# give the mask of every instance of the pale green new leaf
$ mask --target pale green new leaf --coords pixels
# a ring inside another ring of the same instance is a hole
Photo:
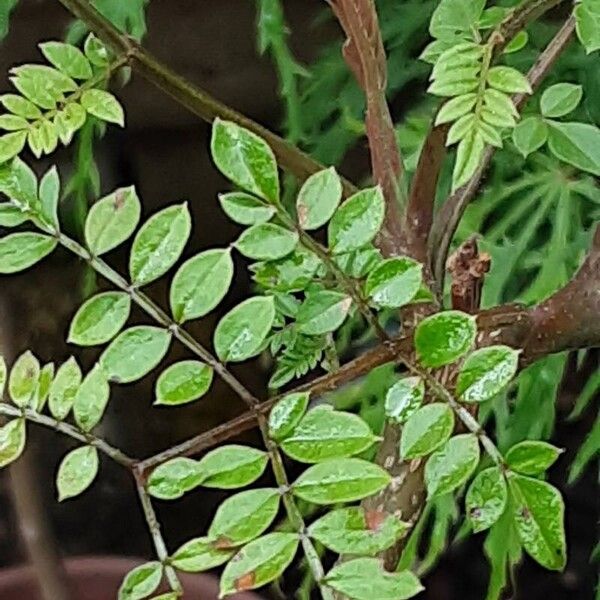
[[[39,45],[42,52],[48,61],[62,72],[71,77],[77,79],[89,79],[92,75],[92,71],[90,63],[83,53],[77,47],[65,43],[54,41],[49,41]]]
[[[471,112],[477,101],[477,95],[474,93],[467,93],[453,98],[445,103],[439,111],[436,117],[435,124],[440,125],[446,123],[452,122],[461,117]]]
[[[3,397],[4,392],[7,379],[7,373],[8,375],[6,363],[4,357],[0,355],[0,398]]]
[[[262,475],[268,462],[268,456],[266,452],[246,446],[232,444],[220,447],[206,454],[199,462],[199,468],[204,475],[203,486],[211,488],[232,489],[246,486],[253,482]]]
[[[8,387],[10,397],[14,404],[23,408],[31,404],[40,373],[40,365],[39,360],[35,357],[31,351],[26,351],[17,358],[11,370]]]
[[[395,383],[387,392],[385,402],[385,413],[387,418],[397,423],[403,423],[419,409],[423,402],[425,390],[425,386],[423,380],[419,377],[404,377]]]
[[[62,460],[57,473],[56,482],[58,493],[58,500],[62,501],[79,495],[83,492],[92,484],[98,473],[99,463],[98,452],[96,448],[91,446],[83,446],[68,453]]]
[[[41,370],[33,397],[30,404],[33,409],[41,413],[43,410],[49,394],[51,385],[53,381],[55,368],[54,363],[47,363]]]
[[[55,419],[60,420],[64,420],[71,410],[75,401],[76,395],[81,384],[82,378],[81,370],[75,358],[71,356],[67,361],[60,366],[50,387],[48,404],[50,412]]]
[[[24,419],[15,419],[10,421],[6,424],[0,427],[0,469],[17,460],[22,453],[25,447],[26,439],[26,424]]]
[[[342,198],[342,184],[336,170],[332,167],[314,174],[305,181],[299,192],[296,204],[299,225],[306,230],[314,230],[324,225],[330,220],[337,208]]]
[[[41,205],[41,211],[44,218],[54,227],[59,230],[58,209],[58,204],[60,192],[60,180],[57,168],[53,165],[45,174],[42,178],[39,187],[39,197]]]
[[[246,300],[227,313],[219,322],[214,333],[214,346],[219,359],[224,362],[232,361],[237,362],[245,360],[259,353],[272,326],[275,316],[274,298],[270,296],[258,296]]]
[[[96,364],[83,380],[76,393],[73,408],[73,412],[75,421],[79,427],[85,431],[89,431],[95,427],[100,421],[103,415],[110,396],[110,390],[107,377],[100,365]]]
[[[32,266],[50,254],[57,247],[57,240],[49,236],[32,232],[24,232],[11,234],[0,239],[0,274],[12,274],[26,269]]]
[[[465,503],[467,517],[475,533],[480,532],[491,527],[502,515],[506,506],[508,495],[506,480],[498,467],[491,467],[482,471],[475,477],[467,491]]]
[[[7,203],[0,204],[0,227],[4,227],[11,228],[20,225],[28,220],[29,216],[19,208]]]
[[[129,264],[129,269],[132,281],[136,285],[141,286],[156,280],[166,273],[180,257],[189,237],[191,230],[191,218],[187,204],[169,206],[153,215],[139,230],[133,242]]]
[[[298,534],[276,532],[268,534],[253,541],[242,548],[231,560],[226,566],[221,577],[220,586],[220,593],[221,597],[234,593],[261,587],[276,579],[282,574],[292,561],[296,553],[299,543]]]
[[[269,221],[274,215],[276,211],[275,207],[252,195],[241,192],[231,192],[224,194],[219,194],[219,200],[223,210],[233,221],[246,226],[259,224]]]
[[[328,460],[310,467],[293,483],[292,488],[293,493],[300,498],[309,502],[323,505],[357,501],[380,491],[390,483],[391,477],[387,472],[377,465],[362,459],[354,458],[339,458]]]
[[[87,246],[94,256],[99,256],[117,247],[131,236],[135,230],[140,220],[141,206],[135,187],[131,186],[127,188],[121,188],[94,203],[90,209],[85,224],[85,238]]]
[[[84,45],[84,52],[89,61],[94,65],[100,67],[104,67],[108,65],[109,61],[108,51],[102,42],[91,32],[86,39]]]
[[[299,331],[307,335],[322,335],[329,332],[332,332],[339,328],[345,320],[352,304],[352,299],[348,296],[342,293],[330,290],[324,290],[308,295],[305,300],[299,308],[296,317],[297,327]]]
[[[449,438],[454,428],[454,414],[448,405],[444,403],[433,403],[421,407],[408,418],[402,431],[400,446],[400,454],[403,459],[411,459],[426,456],[441,447]]]
[[[437,7],[432,16],[429,29],[432,36],[436,38],[445,39],[456,39],[457,33],[463,32],[471,34],[473,30],[477,29],[477,25],[485,6],[485,0],[442,0]]]
[[[161,582],[163,573],[163,566],[159,561],[145,563],[135,568],[126,575],[118,591],[118,600],[142,600],[157,590]]]
[[[600,177],[600,129],[593,125],[585,123],[571,122],[564,123],[549,121],[549,136],[548,140],[550,149],[557,158],[580,169]]]
[[[25,145],[27,138],[27,131],[15,131],[10,133],[0,136],[0,163],[3,163],[13,158],[21,152]]]
[[[509,468],[512,470],[525,475],[536,476],[543,474],[558,458],[564,451],[544,441],[526,440],[515,445],[509,449],[506,455],[506,462]]]
[[[387,259],[378,264],[369,274],[365,286],[365,293],[375,304],[381,307],[396,308],[406,305],[415,297],[422,284],[422,265],[412,259],[405,257],[397,257]]]
[[[190,540],[181,546],[172,556],[170,562],[175,568],[184,572],[195,573],[205,571],[221,565],[229,560],[235,552],[233,549],[217,547],[213,538],[207,537],[201,537]]]
[[[88,113],[104,121],[117,124],[123,127],[125,119],[123,108],[115,96],[105,90],[95,89],[84,90],[80,100],[82,106]]]
[[[485,141],[479,129],[473,128],[468,133],[459,143],[452,178],[452,189],[455,190],[466,184],[475,173],[482,160],[485,147]]]
[[[0,129],[7,131],[17,131],[25,129],[28,127],[28,121],[24,118],[16,115],[8,114],[0,115]]]
[[[553,85],[546,89],[542,95],[540,102],[540,107],[542,115],[547,118],[556,118],[564,116],[574,110],[579,104],[583,95],[583,90],[582,86],[564,82]]]
[[[100,293],[86,301],[79,309],[73,319],[69,331],[68,342],[83,346],[99,345],[107,342],[117,335],[129,318],[131,306],[131,298],[126,292],[114,292]]]
[[[305,413],[309,402],[310,393],[304,392],[285,395],[271,410],[268,421],[270,436],[277,441],[281,441],[291,434]]]
[[[173,500],[181,497],[187,492],[192,490],[202,484],[205,476],[197,461],[184,457],[179,457],[170,460],[162,464],[152,471],[148,479],[147,486],[148,493],[153,497],[164,500]]]
[[[38,107],[29,100],[19,95],[13,94],[5,94],[0,97],[0,101],[5,108],[12,113],[27,119],[38,119],[42,117],[42,113]]]
[[[235,246],[242,255],[257,260],[274,260],[282,258],[291,253],[298,243],[298,234],[273,223],[264,223],[255,225],[244,231],[235,243]]]
[[[546,142],[548,138],[548,127],[544,121],[538,117],[534,116],[525,119],[518,123],[512,133],[512,140],[518,150],[525,158],[543,146]]]
[[[177,406],[191,402],[201,397],[209,390],[213,377],[213,369],[204,363],[194,360],[186,360],[174,364],[167,368],[159,377],[156,384],[156,398],[155,405]]]
[[[449,146],[454,144],[462,140],[470,133],[472,133],[476,123],[475,116],[473,113],[469,113],[458,119],[449,129],[446,139],[446,145]]]
[[[493,88],[500,91],[512,94],[517,93],[523,93],[532,94],[532,89],[530,83],[524,75],[512,67],[502,66],[494,66],[488,72],[487,79],[487,83]]]

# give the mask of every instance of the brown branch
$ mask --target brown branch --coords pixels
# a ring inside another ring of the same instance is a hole
[[[381,186],[386,202],[386,213],[383,225],[377,239],[377,245],[386,256],[399,254],[402,235],[401,205],[405,202],[404,180],[404,170],[396,139],[394,127],[386,98],[387,74],[386,56],[379,26],[374,0],[328,0],[347,37],[343,50],[345,59],[365,94],[367,108],[365,121],[371,156],[371,161],[374,181]]]
[[[484,175],[490,163],[495,151],[494,147],[488,146],[477,171],[468,183],[454,192],[445,202],[435,219],[431,230],[430,241],[431,266],[439,293],[443,288],[445,265],[449,249],[457,227],[468,205],[475,197],[480,187]],[[570,17],[563,25],[545,49],[540,55],[528,74],[528,78],[534,91],[537,89],[571,39],[575,28],[574,18]],[[520,94],[512,98],[516,106],[520,111],[530,96]]]
[[[272,149],[281,167],[302,180],[316,172],[322,170],[324,166],[282,138],[214,98],[209,94],[175,73],[132,39],[122,34],[86,0],[59,0],[73,15],[82,21],[117,55],[126,56],[132,68],[153,85],[171,97],[178,103],[208,123],[213,122],[217,117],[234,122],[252,131],[266,140]],[[358,190],[351,182],[342,179],[345,196],[353,194]]]

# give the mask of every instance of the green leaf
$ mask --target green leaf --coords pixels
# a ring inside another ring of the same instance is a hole
[[[185,262],[175,274],[170,291],[170,301],[171,309],[174,319],[179,323],[202,317],[212,311],[222,300],[230,288],[234,273],[234,267],[230,249],[213,249],[202,252]]]
[[[298,331],[308,335],[320,335],[334,331],[340,327],[346,318],[352,303],[352,299],[348,296],[339,292],[328,290],[323,290],[318,292],[309,294],[298,310],[296,317]]]
[[[10,375],[8,387],[10,396],[14,404],[20,407],[26,407],[30,404],[37,385],[40,372],[40,365],[39,360],[35,357],[31,351],[26,351],[18,357],[13,366]]]
[[[54,376],[54,363],[47,363],[41,370],[33,397],[31,403],[31,407],[38,412],[42,412],[46,403]]]
[[[390,258],[381,262],[370,272],[365,285],[365,292],[379,307],[397,308],[408,304],[414,297],[420,289],[422,281],[422,265],[406,256],[397,258]]]
[[[235,247],[245,256],[257,260],[274,260],[282,258],[291,253],[298,243],[298,234],[288,230],[278,225],[270,223],[261,223],[263,224],[254,225],[242,233],[242,234],[235,243]]]
[[[12,113],[27,119],[38,119],[42,117],[42,113],[36,105],[27,99],[15,94],[5,94],[0,97],[0,101],[5,108]]]
[[[18,459],[24,450],[26,441],[26,424],[24,419],[15,419],[10,421],[6,424],[0,427],[0,468],[4,467]]]
[[[5,360],[1,355],[0,357],[0,398],[3,397],[4,392],[7,379],[7,368]],[[294,395],[290,395],[290,397],[292,396]],[[307,398],[308,401],[308,395]]]
[[[529,40],[529,33],[525,30],[520,30],[505,47],[503,51],[504,54],[510,54],[518,52],[526,46]]]
[[[335,212],[329,224],[328,231],[329,245],[332,251],[337,254],[360,248],[373,240],[382,225],[385,212],[385,204],[381,188],[375,187],[360,191],[349,198]]]
[[[57,240],[51,237],[37,233],[29,232],[11,234],[0,239],[0,274],[12,274],[26,269],[32,266],[50,254],[57,247]]]
[[[330,220],[337,208],[342,198],[342,183],[334,167],[313,174],[303,184],[299,192],[296,204],[299,225],[306,230],[314,230],[324,225]]]
[[[135,568],[128,573],[125,577],[118,592],[118,600],[142,600],[157,590],[161,582],[163,573],[163,565],[159,562],[155,561],[146,563]]]
[[[479,463],[480,457],[480,451],[478,439],[474,434],[461,434],[450,438],[444,446],[430,456],[425,466],[425,479],[429,499],[451,492],[465,483],[471,476]]]
[[[140,379],[160,364],[169,349],[171,338],[170,332],[160,327],[148,326],[136,326],[125,330],[106,348],[100,358],[100,362],[109,380],[119,383],[129,383]]]
[[[62,72],[71,77],[77,79],[89,79],[92,75],[92,71],[90,63],[83,53],[77,47],[65,43],[54,41],[51,41],[40,44],[40,49],[48,61]]]
[[[115,96],[106,91],[98,89],[90,89],[83,92],[80,101],[84,109],[90,114],[104,121],[117,124],[124,127],[125,118],[123,108]]]
[[[92,297],[81,306],[74,317],[69,330],[68,342],[83,346],[99,345],[110,341],[122,328],[129,318],[131,306],[130,296],[124,292],[104,292]]]
[[[213,368],[201,362],[193,360],[185,360],[172,365],[161,374],[156,383],[156,398],[155,405],[177,406],[191,402],[203,396],[209,390],[213,377]]]
[[[506,507],[508,494],[506,480],[498,467],[491,467],[480,472],[474,479],[468,489],[466,496],[466,514],[475,533],[488,529],[501,517]]]
[[[130,274],[133,283],[139,286],[147,284],[159,278],[167,272],[179,258],[188,240],[191,229],[191,219],[187,204],[181,204],[168,207],[155,214],[144,224],[135,237],[132,248],[129,265]]]
[[[435,125],[440,125],[446,123],[452,122],[461,117],[471,112],[477,101],[477,93],[468,93],[453,98],[443,104],[436,117],[435,121]]]
[[[185,572],[194,573],[205,571],[221,565],[229,560],[235,552],[235,550],[224,548],[216,547],[214,540],[208,537],[201,537],[192,539],[181,546],[173,555],[170,562],[177,569]]]
[[[63,109],[56,112],[53,122],[58,135],[61,141],[64,145],[68,145],[77,131],[82,128],[86,121],[87,117],[85,109],[79,104],[75,102],[69,102]]]
[[[262,138],[232,122],[216,119],[213,125],[211,145],[212,156],[216,165],[225,176],[240,187],[261,197],[275,204],[279,199],[279,179],[276,160],[270,147]]]
[[[5,204],[0,204],[0,227],[6,227],[11,228],[20,225],[28,220],[27,214],[17,207],[7,203]]]
[[[308,406],[310,394],[308,391],[304,393],[300,392],[286,395],[272,408],[269,417],[269,433],[272,438],[277,441],[281,441],[290,435],[298,424],[305,413]]]
[[[76,394],[73,406],[73,412],[75,421],[79,427],[85,431],[90,431],[99,423],[103,415],[110,396],[110,390],[106,375],[98,363],[92,370],[88,373],[79,387]]]
[[[368,275],[370,271],[376,267],[383,259],[379,250],[369,244],[366,246],[343,254],[339,254],[332,257],[336,263],[345,274],[355,279],[361,279]]]
[[[59,467],[56,482],[58,493],[58,500],[62,501],[79,495],[87,489],[93,482],[97,475],[99,466],[99,461],[97,449],[91,446],[83,446],[68,453],[63,459]]]
[[[308,463],[322,462],[328,459],[352,456],[369,448],[377,439],[373,434],[368,424],[358,416],[350,413],[332,410],[330,406],[325,405],[316,407],[309,411],[295,428],[291,435],[281,442],[281,447],[286,454],[295,460]]]
[[[600,11],[594,9],[593,1],[583,1],[575,5],[574,13],[576,20],[576,29],[579,40],[588,54],[600,49]]]
[[[425,386],[423,380],[419,377],[404,377],[395,383],[387,392],[385,402],[385,413],[387,418],[397,423],[403,423],[420,408],[424,400]]]
[[[232,489],[246,486],[253,482],[262,475],[268,462],[268,454],[256,448],[232,444],[220,447],[206,454],[199,462],[199,467],[205,475],[202,485],[209,488]]]
[[[208,536],[216,541],[214,545],[221,549],[242,545],[261,535],[271,524],[277,515],[281,496],[279,490],[271,488],[244,491],[225,500],[219,507],[208,531]]]
[[[573,111],[579,104],[583,95],[583,90],[582,86],[569,83],[558,83],[546,89],[542,95],[540,103],[541,112],[544,117],[551,118],[561,117]]]
[[[106,48],[103,44],[94,34],[90,33],[86,39],[84,45],[84,51],[86,56],[93,65],[100,67],[106,67],[109,63],[109,57]]]
[[[543,146],[546,142],[548,138],[548,128],[545,122],[538,117],[528,117],[516,125],[512,133],[512,140],[518,150],[525,158]]]
[[[434,12],[430,22],[430,32],[433,37],[443,39],[455,39],[458,32],[472,33],[472,31],[477,29],[477,25],[485,6],[485,0],[442,0]]]
[[[77,392],[81,384],[82,378],[81,370],[75,358],[71,356],[67,361],[60,366],[50,387],[49,394],[49,409],[52,416],[58,420],[64,420],[73,406]]]
[[[351,507],[334,510],[326,514],[311,525],[308,530],[308,535],[315,539],[329,549],[339,554],[349,554],[373,556],[387,549],[407,533],[410,525],[401,521],[392,515],[375,510],[368,510],[358,507]]]
[[[219,195],[219,200],[222,208],[226,215],[239,224],[247,226],[264,223],[270,220],[274,215],[276,211],[274,207],[251,195],[241,192],[232,192]]]
[[[557,158],[580,169],[591,173],[600,177],[600,129],[591,124],[574,122],[563,123],[552,121],[549,124],[549,147]]]
[[[517,444],[510,448],[506,455],[506,463],[510,469],[525,475],[535,476],[543,474],[558,458],[564,451],[544,441],[531,441],[527,440]]]
[[[459,373],[456,386],[456,392],[464,402],[483,402],[492,398],[504,388],[505,388],[517,372],[519,356],[519,352],[507,346],[498,345],[479,349],[475,351],[467,357],[462,366]]]
[[[457,149],[457,154],[452,177],[452,189],[453,191],[466,184],[476,172],[481,162],[485,148],[485,142],[483,137],[478,129],[472,129],[460,142]]]
[[[152,471],[148,479],[147,485],[148,493],[153,497],[164,500],[173,500],[181,497],[187,492],[192,490],[202,484],[205,477],[204,471],[200,467],[198,461],[193,460],[185,457],[179,457],[170,460],[162,464]]]
[[[135,230],[140,220],[141,206],[135,187],[131,186],[127,188],[121,188],[94,203],[90,209],[85,224],[85,238],[87,246],[94,256],[99,256],[117,247],[131,236]]]
[[[427,91],[432,94],[440,96],[457,96],[473,92],[478,88],[481,66],[474,60],[475,64],[472,66],[459,67],[437,75]]]
[[[27,131],[16,131],[0,136],[0,163],[3,163],[13,158],[21,152],[25,145],[27,138]]]
[[[0,115],[0,129],[8,131],[17,131],[22,130],[27,128],[29,124],[27,120],[22,117],[16,115],[8,114]]]
[[[292,486],[293,493],[300,498],[309,502],[323,505],[357,501],[380,491],[390,483],[391,477],[387,472],[377,465],[358,458],[335,458],[312,466],[308,469],[296,480]]]
[[[237,362],[245,360],[259,353],[275,319],[275,310],[273,296],[258,296],[247,299],[227,313],[219,322],[214,333],[214,346],[219,359],[224,362],[232,361]]]
[[[344,595],[353,600],[403,600],[413,597],[424,589],[416,576],[409,571],[403,571],[392,573],[385,570],[381,561],[375,558],[359,558],[339,563],[325,576],[324,581],[327,585]]]
[[[298,534],[274,532],[266,535],[251,542],[239,551],[226,566],[221,577],[220,588],[220,596],[257,588],[265,585],[278,578],[291,563],[296,553],[299,543]]]
[[[502,66],[495,66],[488,71],[487,82],[491,87],[500,91],[512,94],[517,93],[523,93],[532,94],[532,89],[530,83],[524,75],[512,67]]]
[[[313,280],[314,275],[322,262],[310,251],[299,246],[290,255],[281,260],[261,263],[257,263],[251,267],[256,282],[268,289],[284,292],[303,291]]]
[[[546,482],[514,474],[509,474],[509,486],[512,498],[513,519],[522,545],[528,554],[544,567],[551,570],[562,570],[566,562],[566,546],[564,526],[564,503],[558,490]]]
[[[46,173],[41,180],[39,187],[39,195],[42,215],[46,218],[49,223],[58,230],[59,229],[58,212],[58,204],[60,192],[60,180],[58,171],[54,165]]]
[[[443,403],[433,403],[421,407],[409,417],[402,431],[400,446],[400,454],[403,459],[411,459],[426,456],[441,447],[449,438],[454,428],[454,414],[448,405]]]

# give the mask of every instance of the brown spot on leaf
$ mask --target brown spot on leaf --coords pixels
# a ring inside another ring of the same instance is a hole
[[[115,211],[116,211],[120,210],[123,206],[125,202],[125,192],[122,190],[118,190],[115,194],[114,202],[113,204]]]
[[[381,526],[385,519],[387,515],[385,512],[376,510],[369,510],[365,512],[365,520],[367,528],[371,531],[377,531]]]
[[[302,204],[298,204],[297,207],[297,214],[299,225],[303,228],[304,228],[308,214],[308,210],[306,206]]]
[[[219,550],[224,549],[229,549],[234,547],[234,545],[230,539],[224,536],[221,536],[212,543],[212,545],[214,548]]]
[[[235,584],[235,589],[239,592],[251,589],[254,587],[255,581],[255,573],[256,572],[252,571],[236,579]]]

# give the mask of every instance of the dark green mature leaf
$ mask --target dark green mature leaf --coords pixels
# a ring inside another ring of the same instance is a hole
[[[276,532],[268,534],[253,541],[241,549],[226,566],[221,577],[220,588],[220,597],[237,592],[258,588],[276,579],[282,574],[292,561],[296,553],[299,543],[298,534]]]
[[[336,170],[332,167],[314,174],[305,181],[299,192],[296,205],[298,220],[301,227],[306,230],[316,229],[326,224],[332,217],[342,198],[342,184]]]
[[[92,370],[88,373],[79,387],[76,394],[73,406],[73,412],[75,421],[79,427],[85,431],[89,431],[98,424],[103,415],[110,396],[110,390],[106,374],[100,365],[96,364]]]
[[[201,537],[190,540],[184,544],[175,552],[171,558],[171,564],[179,570],[186,572],[195,573],[205,571],[221,565],[229,560],[235,552],[233,549],[217,547],[213,538],[207,537]]]
[[[35,357],[31,351],[26,351],[17,358],[11,370],[8,387],[10,396],[14,404],[20,407],[25,407],[30,404],[37,385],[40,372],[40,365],[39,360]]]
[[[292,252],[298,243],[298,234],[273,223],[263,223],[255,225],[244,231],[235,244],[235,247],[245,256],[257,260],[274,260],[282,258],[286,256]]]
[[[57,239],[42,234],[31,232],[23,232],[11,234],[0,239],[0,274],[12,274],[26,269],[32,266],[50,254],[57,247]]]
[[[219,195],[219,200],[224,211],[233,221],[246,226],[259,224],[269,221],[275,214],[276,210],[273,206],[268,204],[256,197],[242,192],[232,192]]]
[[[548,138],[548,127],[542,119],[536,116],[532,116],[525,119],[517,124],[512,133],[512,140],[518,150],[525,158],[543,146],[546,142]]]
[[[580,169],[600,177],[600,129],[593,125],[585,123],[571,122],[564,123],[549,121],[549,136],[548,141],[550,149],[559,159]]]
[[[50,387],[48,405],[52,416],[58,420],[64,420],[73,406],[78,391],[81,384],[82,378],[81,370],[75,358],[71,356],[67,361],[60,366]]]
[[[246,300],[235,307],[220,320],[214,332],[214,344],[217,355],[222,362],[232,361],[236,362],[245,360],[259,353],[272,326],[275,316],[275,308],[273,296],[258,296]]]
[[[576,29],[579,40],[588,54],[600,49],[600,12],[594,0],[583,0],[576,4],[574,12],[576,20]]]
[[[191,219],[187,203],[168,207],[155,214],[144,224],[135,237],[130,256],[129,269],[132,281],[137,286],[145,285],[159,278],[167,272],[179,258],[189,237],[191,229]]]
[[[90,114],[104,121],[117,124],[123,127],[125,122],[125,117],[123,109],[116,97],[107,91],[98,89],[88,89],[82,93],[80,101],[84,109]]]
[[[266,452],[246,446],[232,444],[220,447],[206,454],[199,462],[199,467],[204,475],[203,486],[211,488],[233,489],[249,485],[262,475],[268,462],[268,456]]]
[[[409,303],[419,291],[422,281],[422,265],[407,257],[389,258],[380,263],[370,272],[365,285],[365,292],[373,302],[382,307],[397,308]]]
[[[26,424],[24,419],[15,419],[10,421],[6,424],[0,427],[0,469],[17,460],[22,453],[25,447],[26,439]]]
[[[200,253],[184,263],[177,272],[172,283],[170,293],[170,303],[173,316],[178,323],[199,318],[209,313],[219,304],[226,294],[233,280],[234,268],[230,249],[212,249]]]
[[[266,142],[262,138],[232,122],[216,119],[213,125],[211,145],[212,156],[216,165],[223,174],[233,182],[242,188],[255,194],[273,203],[279,201],[279,179],[276,161],[272,151]]]
[[[98,452],[96,448],[91,446],[83,446],[68,453],[63,459],[59,467],[56,482],[58,493],[58,500],[61,501],[77,496],[87,489],[93,482],[98,472],[99,464]]]
[[[329,246],[333,253],[338,254],[360,248],[373,240],[381,227],[385,212],[385,204],[382,192],[378,186],[360,191],[352,196],[341,205],[334,214],[329,224],[328,233]]]
[[[454,414],[448,405],[443,403],[432,403],[420,408],[409,417],[402,431],[400,446],[400,454],[403,459],[411,459],[426,456],[441,447],[448,439],[452,433],[454,426]]]
[[[391,420],[397,423],[403,423],[413,414],[419,409],[424,399],[425,387],[423,380],[419,377],[404,377],[394,384],[388,391],[386,395],[385,406],[386,417]]]
[[[546,89],[542,95],[540,103],[541,112],[544,117],[551,118],[561,117],[573,111],[579,104],[583,95],[583,90],[582,86],[564,82],[553,85]]]
[[[134,326],[122,332],[105,350],[99,359],[105,373],[109,380],[119,383],[129,383],[140,379],[160,364],[167,352],[171,341],[171,332],[159,327],[149,326]]]
[[[520,541],[527,553],[545,568],[552,570],[562,570],[566,562],[566,546],[564,526],[564,503],[558,490],[546,482],[515,474],[509,474],[508,481],[512,499],[513,517]]]
[[[478,349],[467,357],[462,366],[457,379],[456,392],[464,402],[481,402],[491,399],[505,387],[515,375],[518,367],[519,352],[507,346],[499,345]]]
[[[291,434],[305,413],[309,402],[310,393],[307,392],[303,393],[295,393],[289,394],[282,398],[272,409],[269,415],[269,432],[271,437],[277,441],[281,441]]]
[[[92,205],[85,222],[85,238],[87,246],[94,256],[99,256],[117,247],[131,236],[139,223],[141,211],[141,205],[135,186],[121,188],[102,198]]]
[[[340,327],[346,318],[352,304],[352,299],[348,296],[342,293],[330,290],[324,290],[308,295],[298,310],[296,317],[298,331],[308,335],[322,335],[326,333],[334,331]]]
[[[385,570],[381,561],[375,558],[359,558],[343,562],[335,566],[325,577],[324,582],[332,588],[353,600],[403,600],[413,597],[424,589],[416,576],[409,571],[391,573]]]
[[[311,463],[322,462],[328,459],[352,456],[365,450],[377,440],[368,424],[358,416],[350,413],[332,410],[330,406],[323,405],[316,407],[309,411],[286,439],[281,442],[281,447],[286,454],[297,461]]]
[[[168,461],[162,464],[152,471],[148,479],[147,485],[148,493],[152,496],[159,499],[168,500],[176,499],[181,497],[187,492],[201,485],[205,478],[205,473],[201,468],[198,461],[183,457],[179,457]]]
[[[163,565],[158,561],[146,563],[137,567],[129,572],[125,577],[118,592],[118,600],[141,600],[148,597],[151,594],[156,591],[162,579],[163,569]]]
[[[159,377],[156,384],[156,398],[155,405],[177,406],[191,402],[203,396],[209,390],[213,377],[213,368],[201,362],[193,360],[186,360],[174,364],[167,368]]]
[[[89,79],[92,75],[92,71],[90,63],[83,53],[79,49],[72,45],[56,41],[48,41],[39,45],[43,54],[51,64],[70,77],[77,79]]]
[[[506,480],[498,467],[491,467],[480,472],[471,483],[466,494],[466,514],[475,533],[488,529],[499,519],[505,510],[508,494]]]
[[[123,327],[129,317],[131,306],[130,296],[124,292],[105,292],[92,297],[81,306],[74,317],[69,330],[68,342],[83,346],[99,345],[110,341]]]
[[[431,367],[439,367],[454,362],[462,356],[470,349],[474,342],[476,334],[476,324],[474,316],[455,310],[438,313],[426,318],[419,323],[415,335],[415,345],[418,357],[424,366]]]
[[[220,505],[208,531],[208,536],[216,541],[215,545],[221,548],[239,546],[246,543],[259,536],[270,526],[278,512],[281,495],[278,489],[272,488],[265,488],[241,492],[227,499]]]
[[[431,498],[451,492],[465,483],[475,471],[480,459],[480,450],[477,436],[469,433],[455,436],[449,439],[445,445],[430,456],[425,466],[425,480],[429,498]]]
[[[304,500],[317,504],[332,504],[356,501],[376,493],[386,487],[391,479],[389,474],[379,466],[364,460],[356,458],[336,458],[314,465],[305,471],[292,486],[293,493]]]
[[[313,523],[308,530],[309,536],[317,540],[327,548],[339,554],[349,554],[373,556],[390,547],[408,531],[410,525],[401,521],[392,515],[374,510],[368,511],[359,507],[353,507],[334,510],[328,513]]]
[[[558,458],[564,451],[544,441],[523,441],[510,448],[506,455],[506,462],[510,469],[525,475],[535,476],[540,475],[546,471]]]

